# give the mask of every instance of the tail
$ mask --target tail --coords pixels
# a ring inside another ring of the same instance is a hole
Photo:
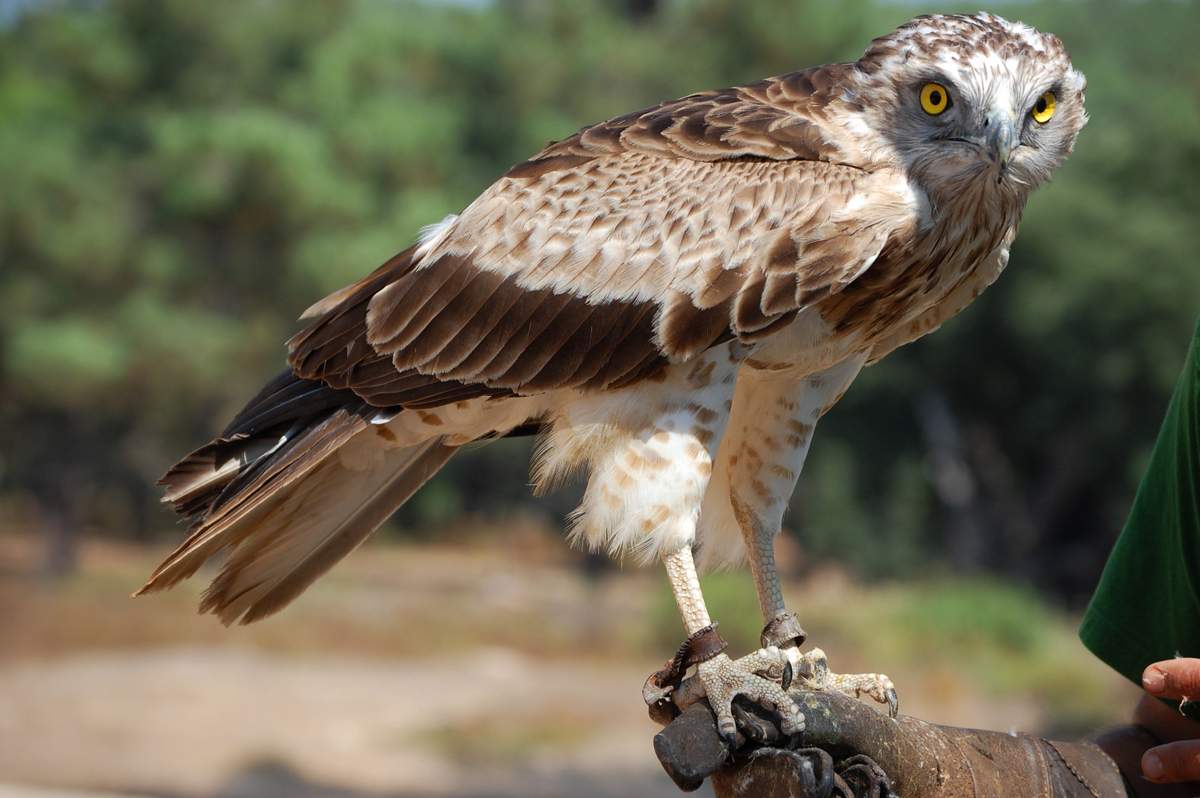
[[[156,570],[135,596],[165,589],[194,574],[205,561],[221,552],[229,552],[221,572],[204,593],[200,610],[218,615],[224,624],[252,622],[279,611],[364,540],[448,461],[456,450],[436,437],[411,446],[397,445],[391,432],[379,424],[390,415],[366,404],[352,393],[283,373],[264,388],[218,438],[184,458],[159,481],[165,488],[164,500],[192,522],[190,535]]]

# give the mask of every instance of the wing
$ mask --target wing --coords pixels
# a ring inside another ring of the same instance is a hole
[[[442,403],[480,395],[529,394],[561,388],[596,390],[627,386],[732,337],[750,342],[773,332],[806,307],[841,289],[872,264],[890,240],[912,227],[915,217],[911,193],[901,176],[888,170],[869,171],[849,164],[860,155],[835,124],[840,67],[824,67],[735,89],[695,95],[585,129],[513,168],[421,247],[407,251],[365,279],[313,306],[320,317],[290,342],[291,364],[298,375],[354,391],[372,404]]]

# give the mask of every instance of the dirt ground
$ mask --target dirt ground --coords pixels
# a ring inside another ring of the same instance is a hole
[[[274,782],[288,794],[491,795],[619,795],[636,786],[636,794],[671,794],[649,751],[653,727],[636,704],[639,670],[546,662],[500,649],[485,649],[466,655],[388,663],[336,658],[293,658],[242,651],[181,648],[147,652],[80,655],[51,663],[12,664],[0,669],[0,704],[8,708],[0,722],[0,773],[14,783],[86,786],[153,795],[271,795]],[[586,793],[576,789],[578,783],[594,783]]]
[[[516,536],[502,547],[373,547],[358,553],[284,613],[262,624],[226,630],[211,618],[193,614],[200,585],[133,602],[126,598],[160,553],[103,543],[84,547],[80,575],[54,584],[36,578],[37,541],[0,534],[0,798],[119,795],[243,798],[326,796],[666,796],[678,794],[652,756],[653,727],[640,700],[640,683],[665,654],[644,619],[661,612],[661,590],[651,573],[616,573],[588,579],[561,550]],[[894,672],[906,711],[937,721],[1005,729],[1043,726],[1037,698],[982,693],[950,663],[948,667]],[[835,581],[806,588],[844,605],[846,585]],[[830,657],[853,659],[831,638]]]
[[[554,551],[542,552],[537,542],[518,553],[424,547],[399,555],[384,548],[362,552],[288,611],[264,624],[230,629],[193,612],[200,585],[134,602],[127,597],[160,553],[96,542],[83,547],[81,574],[63,583],[45,583],[36,577],[37,541],[0,536],[0,785],[0,798],[28,794],[36,786],[163,796],[436,796],[675,795],[651,754],[653,728],[640,701],[640,684],[656,661],[636,656],[614,631],[646,601],[646,585],[589,584]]]

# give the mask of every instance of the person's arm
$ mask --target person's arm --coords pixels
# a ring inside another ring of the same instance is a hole
[[[1199,325],[1125,526],[1113,550],[1081,626],[1080,639],[1100,659],[1147,690],[1133,713],[1133,725],[1101,734],[1097,741],[1119,764],[1125,777],[1143,794],[1195,796],[1195,789],[1154,791],[1154,783],[1164,785],[1180,779],[1200,780],[1200,768],[1196,768],[1200,725],[1183,717],[1177,709],[1182,695],[1200,696],[1200,543],[1200,329]]]
[[[655,738],[655,750],[668,774],[684,789],[695,789],[710,775],[717,798],[820,798],[824,796],[901,796],[920,798],[1193,798],[1200,792],[1200,724],[1180,714],[1177,705],[1184,696],[1200,695],[1200,659],[1175,659],[1150,665],[1143,676],[1147,692],[1134,710],[1133,724],[1109,730],[1093,741],[1056,742],[1032,734],[995,732],[935,725],[902,715],[894,721],[864,704],[841,695],[799,690],[791,694],[806,715],[807,728],[799,735],[782,735],[777,720],[757,707],[734,703],[740,737],[736,749],[717,733],[713,714],[703,701],[688,708]]]
[[[843,694],[800,690],[790,693],[806,717],[806,730],[796,735],[782,735],[776,718],[756,706],[735,701],[734,712],[740,730],[736,748],[718,734],[713,713],[703,700],[687,708],[654,738],[655,751],[669,776],[684,790],[694,790],[710,775],[716,798],[1010,798],[1128,798],[1139,794],[1128,791],[1116,764],[1096,745],[1089,742],[1053,742],[1039,736],[940,726],[902,715],[894,720]]]

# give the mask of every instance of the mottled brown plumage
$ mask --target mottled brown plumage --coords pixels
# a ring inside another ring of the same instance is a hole
[[[725,90],[698,93],[584,128],[510,169],[458,215],[446,219],[373,273],[310,307],[307,326],[288,343],[291,371],[270,384],[216,440],[186,458],[165,476],[166,498],[192,522],[192,535],[153,575],[143,591],[171,586],[220,550],[230,556],[202,604],[227,622],[255,620],[283,606],[365,537],[463,443],[537,428],[545,433],[536,479],[543,486],[576,467],[591,468],[574,535],[591,546],[665,559],[689,633],[709,622],[692,565],[693,548],[707,561],[733,560],[748,550],[766,620],[784,613],[770,547],[805,459],[815,422],[835,404],[863,366],[935,328],[974,299],[1003,269],[1027,198],[1067,157],[1084,122],[1083,83],[1057,38],[991,15],[920,17],[870,45],[859,62],[813,68]],[[736,691],[795,709],[760,677],[727,658],[699,673],[724,725],[731,722],[727,702]],[[829,683],[886,697],[890,682],[874,675]],[[1053,118],[1035,118],[1033,108],[1045,95],[1056,99]],[[789,648],[796,669],[812,664]]]

